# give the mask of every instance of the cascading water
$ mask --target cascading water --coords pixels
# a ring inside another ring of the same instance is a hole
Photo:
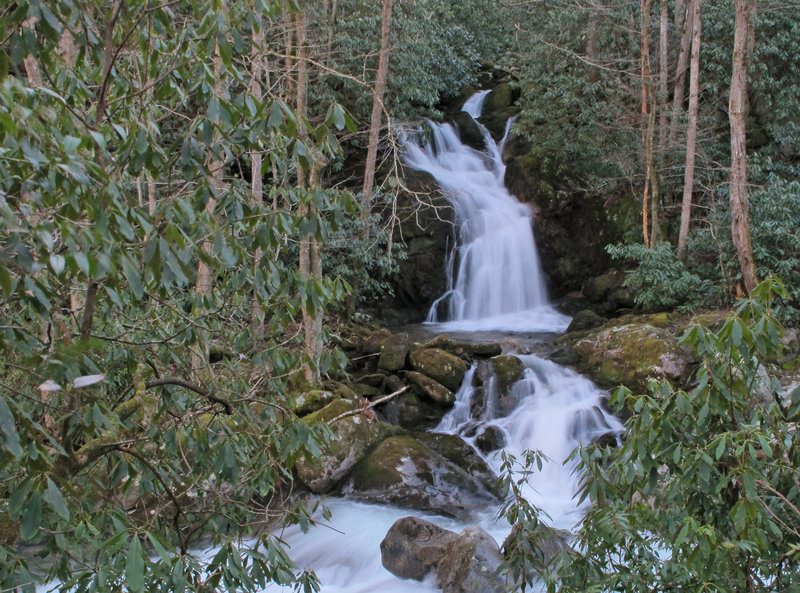
[[[604,436],[615,436],[622,432],[622,424],[603,408],[605,393],[584,377],[566,368],[533,355],[518,356],[525,366],[524,376],[511,387],[506,401],[501,401],[492,376],[484,385],[479,407],[472,403],[478,392],[473,383],[475,368],[471,369],[458,393],[454,408],[442,419],[436,431],[459,435],[474,446],[482,434],[490,427],[502,433],[503,450],[521,461],[526,451],[540,451],[547,459],[541,470],[532,473],[525,490],[526,499],[546,513],[545,522],[559,528],[570,529],[579,521],[583,512],[574,499],[579,486],[579,477],[575,471],[575,463],[563,463],[578,445],[586,445]],[[490,467],[499,473],[501,462],[499,451],[484,456]]]
[[[406,148],[405,160],[410,167],[430,173],[438,182],[455,211],[457,240],[446,265],[447,291],[432,305],[427,322],[450,322],[448,328],[462,330],[499,329],[511,331],[564,331],[570,319],[550,308],[532,229],[532,210],[509,193],[504,184],[505,166],[502,161],[503,141],[496,143],[486,128],[476,122],[482,131],[488,152],[480,152],[462,143],[454,127],[447,123],[441,124],[430,122],[432,141],[424,146],[410,141]],[[487,91],[475,95],[466,102],[463,110],[476,119],[480,114]]]

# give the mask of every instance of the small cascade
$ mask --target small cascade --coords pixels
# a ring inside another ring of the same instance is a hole
[[[548,514],[553,525],[562,528],[572,528],[584,512],[573,498],[579,487],[579,479],[573,463],[563,463],[578,445],[587,445],[604,436],[616,436],[624,430],[622,424],[603,407],[605,393],[584,377],[566,368],[533,355],[518,356],[526,367],[522,378],[512,386],[506,402],[501,402],[492,380],[483,384],[480,405],[473,405],[479,392],[472,384],[473,370],[458,392],[455,407],[442,419],[436,431],[459,435],[478,449],[476,441],[489,426],[502,432],[505,443],[503,450],[521,460],[527,450],[540,451],[549,461],[529,478],[525,497]],[[499,473],[501,461],[499,451],[483,455],[490,466]]]
[[[480,152],[462,143],[455,128],[450,124],[430,123],[432,141],[424,145],[408,142],[404,159],[412,168],[428,172],[436,179],[455,210],[457,233],[456,243],[449,257],[446,270],[447,292],[432,305],[427,322],[449,322],[452,329],[468,330],[497,329],[512,331],[563,331],[570,320],[550,307],[532,229],[533,211],[509,193],[504,184],[505,165],[502,160],[502,149],[505,138],[498,144],[480,123],[488,151]],[[487,92],[483,91],[468,99],[463,110],[476,119],[480,114]]]

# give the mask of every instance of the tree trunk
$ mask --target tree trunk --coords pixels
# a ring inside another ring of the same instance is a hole
[[[264,93],[262,87],[265,68],[265,58],[264,54],[265,38],[263,23],[259,22],[259,32],[253,31],[253,41],[251,53],[252,63],[250,90],[257,104],[262,102]],[[263,199],[262,165],[263,161],[261,151],[255,150],[251,152],[251,202],[257,211],[262,207]],[[251,329],[251,339],[254,345],[256,340],[261,336],[263,320],[263,313],[256,292],[252,295],[250,319]],[[262,251],[260,247],[255,250],[254,257],[254,278],[257,274],[262,255]]]
[[[729,106],[729,115],[731,134],[731,154],[730,193],[732,220],[732,235],[740,265],[745,289],[749,293],[754,289],[758,282],[750,235],[747,188],[746,130],[747,90],[748,41],[754,39],[752,29],[752,19],[755,8],[755,0],[735,0],[735,30],[732,73]]]
[[[30,87],[34,88],[41,87],[43,83],[40,67],[37,58],[32,55],[26,55],[23,60],[23,64],[26,72]],[[38,21],[38,17],[31,17],[24,21],[22,25],[24,29],[29,29],[34,36],[35,34],[35,28]]]
[[[686,154],[685,174],[678,246],[678,258],[681,262],[686,260],[692,203],[692,196],[694,181],[694,171],[696,147],[699,88],[699,66],[701,35],[701,0],[694,0],[692,20],[693,24],[693,31],[691,53],[690,90]]]
[[[675,72],[675,83],[673,97],[672,122],[669,142],[670,146],[675,144],[679,127],[678,122],[682,109],[684,97],[685,79],[690,46],[693,30],[693,22],[695,11],[694,4],[701,0],[690,0],[686,6],[686,14],[683,20],[684,25],[680,50]]]
[[[195,290],[196,303],[195,312],[201,315],[206,309],[206,300],[210,298],[213,288],[213,280],[211,268],[201,259],[198,263]],[[209,216],[213,216],[216,205],[216,196],[223,190],[223,162],[213,157],[208,167],[211,173],[212,195],[206,204],[205,211]],[[202,330],[198,329],[198,344],[192,358],[192,369],[196,371],[208,367],[209,357],[209,348],[208,337]],[[214,63],[215,84],[214,91],[217,97],[221,97],[223,93],[223,82],[221,74],[222,61],[218,45],[215,46]],[[210,240],[205,240],[202,246],[203,253],[212,253],[213,246]]]
[[[646,164],[646,171],[644,183],[643,210],[643,234],[644,244],[649,247],[650,242],[648,212],[649,208],[649,193],[652,175],[652,130],[648,99],[649,93],[649,48],[650,0],[641,0],[640,8],[641,12],[640,42],[641,58],[641,97],[642,129],[642,141]]]
[[[383,100],[388,74],[390,36],[393,0],[383,0],[382,8],[381,42],[378,68],[374,90],[365,171],[362,189],[362,205],[364,216],[368,215],[371,202],[371,196],[374,183],[378,143],[380,135],[383,106]]]
[[[296,106],[298,125],[298,134],[301,140],[307,144],[309,167],[308,176],[299,161],[297,167],[298,186],[302,188],[315,189],[319,184],[319,178],[324,162],[313,144],[306,127],[308,76],[306,33],[307,27],[305,9],[297,14],[296,45],[297,78],[296,91]],[[322,329],[323,311],[316,307],[313,312],[304,306],[302,311],[306,360],[304,366],[305,379],[314,384],[319,380],[319,367],[322,351]],[[310,234],[301,237],[299,248],[299,272],[302,282],[307,283],[312,280],[319,282],[322,278],[319,246],[315,236]],[[316,215],[312,206],[302,205],[299,210],[299,215]]]

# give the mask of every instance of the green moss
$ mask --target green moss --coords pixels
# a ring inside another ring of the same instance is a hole
[[[302,418],[302,421],[309,426],[320,423],[326,423],[338,416],[344,413],[357,409],[358,405],[357,401],[337,399],[321,409],[314,412]]]
[[[417,468],[427,467],[425,460],[430,454],[429,450],[410,436],[404,435],[391,437],[384,440],[365,458],[356,467],[352,475],[353,482],[357,490],[375,490],[388,488],[403,481],[403,476],[396,468],[403,463],[404,458],[408,458]]]
[[[524,371],[524,366],[520,359],[515,356],[507,355],[502,355],[488,359],[491,365],[497,381],[497,387],[500,394],[504,396],[508,394],[509,390],[514,383],[521,379]]]

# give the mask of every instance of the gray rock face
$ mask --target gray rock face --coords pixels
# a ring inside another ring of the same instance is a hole
[[[404,517],[394,523],[380,545],[382,564],[391,573],[401,578],[408,579],[422,580],[441,560],[445,552],[446,546],[457,538],[456,533],[443,529],[428,521],[414,517]]]
[[[477,527],[467,527],[446,547],[444,555],[437,567],[436,576],[437,583],[442,589],[442,593],[503,593],[505,589],[505,581],[498,571],[504,559],[497,543],[486,531]]]
[[[452,406],[455,402],[456,398],[453,392],[438,382],[423,374],[411,371],[407,373],[407,378],[421,390],[422,394],[435,403],[444,406]]]

